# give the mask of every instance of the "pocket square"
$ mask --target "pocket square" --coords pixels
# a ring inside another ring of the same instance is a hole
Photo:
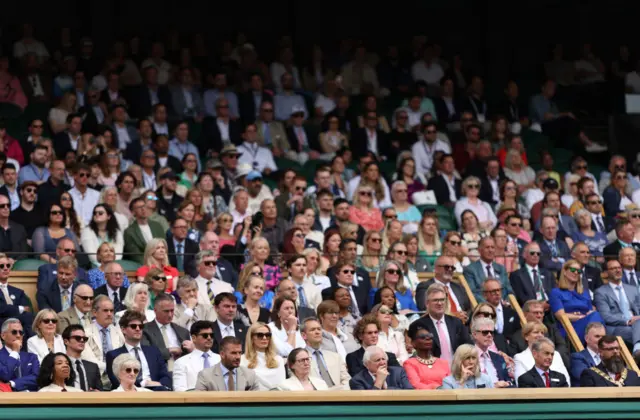
[[[554,382],[560,382],[560,380],[559,379],[551,378],[551,381]]]
[[[509,320],[510,323],[514,321],[514,317],[511,317]]]
[[[225,271],[225,268],[224,267],[220,267],[218,268],[222,271]]]
[[[28,363],[27,367],[28,366],[32,366],[32,363]]]

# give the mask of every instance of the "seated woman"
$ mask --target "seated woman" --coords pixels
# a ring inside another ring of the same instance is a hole
[[[490,230],[497,225],[497,218],[488,202],[482,201],[479,197],[481,182],[477,177],[469,176],[462,183],[461,191],[462,197],[455,203],[454,212],[458,225],[462,227],[462,215],[467,210],[472,210],[476,216],[481,230]]]
[[[385,223],[385,227],[381,233],[382,241],[381,254],[387,254],[391,244],[402,241],[403,235],[403,226],[396,218],[390,218]]]
[[[167,277],[161,269],[155,267],[150,269],[147,273],[144,278],[144,284],[148,285],[149,294],[149,298],[148,309],[153,310],[154,308],[156,297],[161,294],[165,293],[167,282]]]
[[[83,392],[83,390],[66,384],[75,382],[75,373],[71,366],[71,359],[63,352],[48,353],[42,361],[37,379],[37,384],[40,392]]]
[[[64,227],[67,221],[61,204],[57,203],[51,203],[48,207],[44,214],[46,219],[44,226],[37,227],[34,231],[32,237],[33,250],[40,259],[48,263],[56,264],[56,251],[57,245],[61,239],[65,238],[74,242],[76,251],[80,249],[76,235],[69,229]]]
[[[334,115],[328,117],[328,123],[327,130],[319,134],[319,141],[321,152],[320,159],[329,161],[334,157],[337,151],[344,147],[348,147],[349,143],[346,135],[340,131],[340,123],[338,117]]]
[[[429,213],[425,213],[422,218],[417,234],[418,240],[418,255],[423,258],[432,266],[434,265],[435,261],[442,253],[442,243],[440,239],[439,225],[437,216]]]
[[[311,376],[311,357],[308,351],[304,348],[294,348],[289,354],[287,358],[287,362],[289,370],[292,374],[290,378],[283,381],[275,387],[275,390],[286,391],[302,391],[329,390],[328,386],[324,380],[316,376]]]
[[[262,276],[265,280],[267,289],[271,290],[275,288],[283,277],[279,266],[275,265],[266,264],[266,262],[269,258],[271,250],[269,242],[264,237],[255,237],[250,243],[249,250],[251,258],[251,261],[255,262],[262,270]]]
[[[552,289],[549,298],[549,303],[551,310],[557,319],[561,316],[566,316],[573,326],[581,341],[584,343],[584,333],[587,325],[593,322],[601,322],[604,326],[604,321],[599,313],[594,306],[588,290],[584,290],[582,279],[582,269],[580,264],[575,260],[571,259],[563,265],[557,285],[557,288]],[[566,333],[562,324],[558,321],[557,326],[563,336],[566,337]]]
[[[611,177],[610,185],[606,187],[602,194],[604,211],[606,216],[611,217],[616,217],[620,212],[624,212],[626,210],[626,206],[632,204],[631,198],[627,195],[627,188],[628,180],[626,172],[616,170]]]
[[[322,328],[322,339],[321,349],[331,351],[340,355],[344,361],[347,354],[358,349],[359,347],[352,335],[343,331],[339,327],[339,316],[340,308],[338,302],[331,300],[325,300],[318,305],[317,310],[317,316]]]
[[[421,214],[417,207],[411,204],[409,200],[407,184],[403,181],[395,181],[391,187],[391,196],[393,207],[396,211],[398,220],[403,224],[403,231],[408,232],[408,231],[415,232],[421,219]]]
[[[360,316],[354,316],[354,312],[352,306],[352,298],[349,289],[338,287],[333,289],[330,298],[338,304],[339,308],[339,312],[338,316],[339,320],[339,327],[343,332],[353,336],[353,330],[357,322],[360,318]],[[394,297],[394,303],[395,301],[395,295]]]
[[[442,386],[444,378],[451,374],[449,365],[446,360],[438,358],[433,355],[433,334],[426,329],[422,324],[415,322],[410,325],[407,333],[416,355],[408,359],[403,363],[403,367],[406,372],[409,381],[415,389],[435,389]]]
[[[412,291],[405,284],[404,275],[401,264],[394,260],[386,260],[383,264],[378,274],[376,282],[376,288],[370,289],[370,304],[372,307],[374,295],[378,289],[384,286],[391,288],[395,293],[397,301],[396,307],[400,313],[418,312]]]
[[[125,353],[118,356],[114,359],[112,369],[114,374],[119,380],[120,384],[117,388],[112,390],[112,392],[154,392],[147,388],[135,386],[136,380],[141,370],[141,364],[135,357],[128,353]]]
[[[117,324],[124,313],[128,310],[136,311],[143,314],[146,318],[146,322],[152,322],[155,318],[155,312],[149,308],[149,289],[146,283],[133,283],[127,290],[127,292],[123,301],[123,306],[126,308],[116,313],[114,319],[114,324]]]
[[[528,348],[522,352],[515,355],[514,358],[516,366],[515,369],[515,373],[516,385],[519,377],[533,368],[535,363],[531,349],[534,342],[546,335],[548,330],[545,325],[540,322],[528,322],[523,328],[522,334],[528,346]],[[554,353],[550,369],[559,373],[563,374],[566,378],[568,385],[570,382],[569,374],[560,355],[556,350]]]
[[[512,208],[522,217],[523,223],[523,231],[529,231],[531,226],[529,220],[531,216],[530,210],[528,209],[526,205],[521,202],[517,184],[512,179],[504,179],[499,186],[499,191],[500,201],[495,205],[494,210],[497,215],[501,208]],[[527,239],[530,241],[530,237]]]
[[[366,233],[363,239],[363,250],[362,255],[359,255],[356,260],[356,267],[362,268],[368,272],[378,271],[382,262],[382,237],[379,231],[371,230]]]
[[[245,352],[241,358],[240,365],[251,369],[255,372],[258,383],[259,390],[270,390],[285,380],[286,376],[285,360],[277,354],[270,329],[267,325],[261,322],[254,322],[248,330],[245,346]]]
[[[462,344],[457,349],[454,355],[451,370],[451,374],[442,380],[442,386],[438,389],[466,389],[493,388],[493,382],[490,376],[480,371],[480,364],[478,358],[478,353],[475,346],[468,344]]]
[[[82,248],[88,255],[89,259],[95,267],[99,265],[97,258],[97,250],[102,243],[109,243],[113,244],[116,254],[116,259],[122,259],[122,254],[124,243],[122,231],[119,229],[117,220],[112,209],[107,205],[103,204],[99,204],[94,207],[92,219],[88,227],[82,230],[81,239]]]
[[[408,151],[407,154],[404,153],[399,156],[399,162],[397,166],[398,170],[393,176],[392,181],[403,181],[407,186],[407,195],[409,203],[413,203],[413,199],[412,197],[414,193],[422,191],[426,189],[427,181],[425,176],[416,171],[416,164],[414,159]],[[413,144],[417,140],[415,137],[415,133],[406,133],[414,140],[409,144]]]
[[[285,296],[282,296],[275,299],[271,315],[272,321],[268,325],[273,335],[272,337],[278,354],[283,357],[287,357],[293,349],[300,347],[306,347],[306,343],[302,337],[298,327],[297,311],[295,301]]]
[[[402,241],[405,245],[407,249],[407,264],[410,270],[419,273],[424,272],[428,272],[432,271],[432,267],[426,259],[419,256],[419,240],[417,234],[412,233],[403,235]]]
[[[509,274],[518,269],[519,267],[519,253],[517,243],[508,240],[506,231],[498,226],[490,233],[495,242],[495,262],[504,266]]]
[[[591,255],[595,257],[598,263],[604,263],[604,256],[603,251],[608,242],[606,233],[597,231],[591,227],[593,222],[590,212],[585,209],[581,209],[575,212],[574,217],[578,230],[572,234],[571,239],[576,243],[581,242],[585,243],[588,247]]]
[[[178,270],[170,265],[167,252],[168,250],[167,244],[165,240],[160,238],[152,238],[147,244],[144,254],[144,265],[139,268],[136,272],[136,276],[141,281],[143,281],[149,270],[154,267],[162,270],[167,278],[166,292],[169,293],[173,292],[176,288],[179,275]]]
[[[504,170],[505,176],[517,184],[518,191],[521,195],[528,190],[535,187],[535,171],[529,166],[528,166],[523,162],[519,152],[514,149],[512,149],[507,152]]]
[[[255,276],[260,277],[263,283],[260,296],[256,305],[261,308],[266,309],[267,315],[266,319],[262,318],[264,316],[262,310],[260,312],[261,322],[269,323],[271,306],[274,298],[274,292],[270,290],[266,290],[266,285],[262,275],[262,270],[256,261],[250,261],[245,264],[239,274],[238,279],[237,290],[234,294],[238,300],[238,304],[246,304],[254,311],[257,312],[253,302],[248,302],[247,299],[252,300],[256,297],[259,292],[255,285],[248,291],[250,277]],[[247,310],[247,305],[243,306]],[[249,292],[249,294],[244,293]]]
[[[477,261],[479,257],[478,247],[480,240],[488,235],[487,231],[483,228],[481,228],[479,220],[475,213],[471,210],[465,210],[461,216],[462,224],[460,225],[463,241],[462,245],[467,251],[467,255],[470,261],[473,262]]]
[[[106,284],[105,271],[104,271],[107,264],[115,261],[116,255],[114,246],[108,242],[103,242],[98,248],[96,258],[99,266],[88,271],[87,273],[89,280],[89,284],[94,290],[103,285]],[[124,275],[122,287],[129,287],[129,280],[126,274]]]
[[[380,326],[377,345],[382,348],[385,352],[393,353],[401,364],[410,357],[406,349],[405,343],[404,334],[391,328],[391,324],[393,319],[393,312],[389,307],[383,304],[377,304],[372,308],[371,313],[375,314]]]
[[[36,334],[27,340],[27,348],[28,352],[34,354],[38,357],[40,364],[46,356],[51,353],[64,353],[66,350],[62,337],[56,333],[59,319],[55,311],[51,309],[43,309],[37,313],[34,320],[32,329]],[[71,303],[71,295],[69,298]]]
[[[367,185],[360,184],[356,189],[353,199],[353,204],[349,209],[349,221],[350,221],[361,226],[366,230],[381,230],[384,226],[380,209],[374,206],[374,190]]]
[[[396,295],[394,290],[388,286],[383,286],[377,290],[374,296],[372,307],[374,307],[379,304],[383,304],[391,309],[392,317],[390,326],[391,328],[404,334],[410,323],[417,318],[417,315],[412,316],[411,322],[407,316],[398,312],[398,307]]]

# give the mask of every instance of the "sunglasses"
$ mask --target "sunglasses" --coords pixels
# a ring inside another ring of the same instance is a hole
[[[106,214],[106,212],[104,211],[96,211],[92,214],[94,214],[94,216],[101,216]]]
[[[12,335],[17,336],[22,336],[24,335],[24,331],[22,330],[12,330],[10,331]]]
[[[479,333],[480,333],[484,336],[493,335],[494,333],[493,331],[489,330],[483,330],[481,331],[475,331]]]
[[[495,313],[487,312],[478,312],[477,315],[480,316],[487,318],[496,318],[496,314]]]
[[[371,196],[372,194],[372,192],[370,191],[360,191],[359,194],[363,196]]]
[[[215,267],[217,265],[217,261],[205,261],[203,262],[205,266],[210,266],[211,268],[211,266]]]
[[[140,371],[140,369],[136,368],[131,368],[129,367],[124,369],[127,374],[131,374],[132,373],[136,375],[138,375]]]
[[[39,128],[43,128],[43,125],[39,124],[40,125],[32,125],[32,128],[36,129]]]
[[[382,242],[382,239],[380,238],[370,238],[370,241],[378,243]]]
[[[4,204],[0,204],[0,209],[8,209],[10,208],[10,204],[6,203]]]
[[[520,223],[510,223],[510,226],[513,227],[522,227],[522,224]]]
[[[62,215],[62,211],[56,210],[52,210],[50,213],[50,215]]]
[[[305,236],[303,234],[299,233],[297,234],[295,234],[294,237],[297,238],[304,238]]]
[[[256,332],[258,333],[253,333],[252,336],[256,337],[259,339],[269,339],[272,337],[272,333],[268,332],[269,333]]]
[[[534,256],[541,256],[541,252],[537,251],[531,251],[530,250],[529,255]]]
[[[94,299],[94,297],[92,296],[84,296],[76,294],[75,296],[79,298],[84,301],[90,301]]]
[[[631,214],[630,217],[633,218],[640,218],[640,214]]]
[[[57,324],[58,322],[58,320],[56,319],[43,319],[41,322],[45,324]]]
[[[262,112],[269,113],[273,112],[273,109],[268,108],[264,108],[263,107]]]
[[[208,339],[213,338],[214,334],[212,333],[199,333],[197,335],[205,339]]]
[[[574,168],[576,168],[576,170],[587,169],[587,165],[578,165]]]
[[[155,196],[151,195],[147,195],[146,198],[148,200],[156,201],[159,199]]]
[[[446,271],[453,271],[455,270],[455,266],[451,265],[444,264],[437,266],[442,268]]]
[[[581,274],[582,272],[583,271],[579,268],[573,267],[568,267],[567,270],[573,273],[576,273]]]
[[[387,268],[386,273],[394,275],[393,274],[400,276],[401,274],[402,276],[402,271],[400,270],[392,269],[388,269]]]
[[[72,339],[79,342],[84,343],[88,342],[89,338],[90,337],[82,336],[75,335],[70,337]]]
[[[472,189],[477,189],[479,188],[479,184],[469,184],[467,187],[467,188]]]
[[[297,186],[295,188],[296,191],[304,191],[306,188],[307,187]]]
[[[455,241],[451,240],[448,242],[452,245],[457,246],[461,245],[461,241]]]
[[[405,250],[396,250],[393,252],[399,255],[407,255],[407,251]]]
[[[421,334],[416,336],[416,339],[421,340],[429,339],[433,339],[433,334],[429,333],[425,334]]]
[[[131,329],[138,330],[142,330],[143,328],[143,324],[130,324],[127,326]]]
[[[8,263],[6,264],[2,263],[4,264],[0,264],[0,269],[11,269],[12,267],[12,265]]]
[[[28,193],[35,193],[36,191],[36,189],[34,188],[27,188],[24,190]]]
[[[601,200],[597,200],[595,201],[588,201],[587,204],[589,205],[602,204],[602,201]]]
[[[160,281],[165,282],[167,281],[167,278],[164,276],[153,276],[152,279],[156,281]]]
[[[393,220],[397,219],[398,216],[396,215],[385,215],[384,217],[387,219],[395,219]]]
[[[68,248],[67,248],[60,249],[66,253],[71,254],[75,254],[76,252],[76,250],[74,249]]]
[[[78,173],[77,176],[81,178],[88,178],[90,176],[89,173],[83,172],[82,173]]]
[[[355,274],[355,270],[350,270],[346,269],[341,271],[343,272],[341,273],[346,274],[353,274],[351,275]]]

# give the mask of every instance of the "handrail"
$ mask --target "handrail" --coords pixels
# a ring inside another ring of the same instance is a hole
[[[621,354],[626,363],[627,367],[634,371],[640,375],[640,371],[636,363],[634,358],[630,352],[622,337],[617,336],[617,340],[620,347]]]
[[[472,311],[478,304],[478,303],[467,282],[463,274],[457,273],[453,276],[454,281],[456,281],[461,285],[462,285],[470,301]]]
[[[508,299],[513,309],[515,310],[519,317],[522,328],[526,325],[527,321],[522,309],[519,304],[514,294],[508,294]]]
[[[556,317],[560,322],[563,326],[566,332],[567,337],[568,337],[571,344],[577,353],[584,350],[583,344],[572,325],[565,313],[560,315],[556,315]]]

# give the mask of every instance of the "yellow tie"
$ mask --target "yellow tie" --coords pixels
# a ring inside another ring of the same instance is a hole
[[[5,284],[0,284],[0,289],[1,289],[7,305],[13,305],[13,301],[10,296],[8,290],[7,285]]]

